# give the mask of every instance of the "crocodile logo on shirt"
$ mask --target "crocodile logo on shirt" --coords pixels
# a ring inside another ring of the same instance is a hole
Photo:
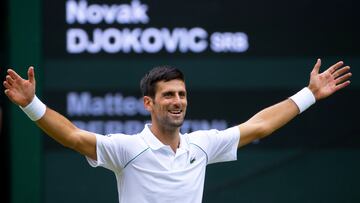
[[[195,160],[195,157],[193,157],[190,159],[190,163],[191,165],[194,161],[195,163],[196,158]]]

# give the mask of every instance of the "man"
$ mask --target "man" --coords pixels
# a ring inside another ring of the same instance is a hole
[[[187,107],[187,97],[184,76],[179,70],[169,67],[160,67],[153,69],[143,77],[140,84],[143,95],[144,106],[151,114],[151,124],[146,125],[142,132],[133,136],[116,134],[104,136],[79,129],[64,117],[46,106],[35,96],[35,78],[33,66],[28,69],[28,81],[22,78],[10,68],[4,82],[5,93],[11,101],[20,106],[24,111],[41,129],[58,142],[86,156],[91,166],[102,166],[111,170],[115,173],[117,179],[119,198],[119,202],[186,202],[190,203],[201,202],[203,190],[206,164],[236,160],[237,149],[255,140],[267,136],[291,120],[318,100],[325,98],[350,84],[349,79],[351,75],[349,66],[343,66],[343,62],[338,62],[320,74],[321,61],[318,59],[311,73],[309,85],[290,98],[261,111],[245,122],[241,124],[222,131],[215,130],[199,131],[187,134],[180,134],[180,128],[184,120]]]

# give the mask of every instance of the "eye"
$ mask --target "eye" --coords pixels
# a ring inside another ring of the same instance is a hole
[[[173,94],[170,92],[166,92],[162,94],[164,95],[163,96],[167,98],[171,97]]]
[[[186,98],[186,92],[179,92],[179,96],[182,98]]]

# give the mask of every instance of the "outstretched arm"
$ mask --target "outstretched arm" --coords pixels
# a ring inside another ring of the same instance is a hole
[[[243,146],[257,139],[260,139],[267,136],[287,123],[300,113],[299,106],[290,98],[283,101],[267,108],[266,108],[259,112],[247,121],[239,125],[241,137],[238,147]],[[327,97],[350,84],[349,78],[353,75],[349,72],[350,68],[349,66],[342,66],[345,64],[341,61],[333,65],[323,72],[319,73],[322,60],[318,59],[310,75],[310,80],[308,88],[312,93],[316,101]]]
[[[35,121],[38,126],[47,134],[61,144],[95,160],[96,160],[96,138],[94,134],[90,132],[85,131],[78,128],[74,125],[67,119],[63,116],[51,109],[46,106],[45,112],[41,117]],[[32,66],[28,70],[28,80],[21,78],[14,70],[10,69],[7,72],[8,74],[3,84],[5,88],[5,93],[12,102],[24,108],[28,106],[35,98],[35,90],[36,84],[34,70]]]

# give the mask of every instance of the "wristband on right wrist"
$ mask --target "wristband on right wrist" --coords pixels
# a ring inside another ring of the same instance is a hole
[[[306,110],[307,109],[316,102],[315,96],[313,94],[309,88],[305,87],[294,95],[289,98],[296,104],[299,109],[299,114]]]
[[[25,107],[20,107],[24,112],[32,121],[36,121],[38,120],[45,114],[46,110],[46,105],[40,101],[36,95],[35,95],[32,101]]]

